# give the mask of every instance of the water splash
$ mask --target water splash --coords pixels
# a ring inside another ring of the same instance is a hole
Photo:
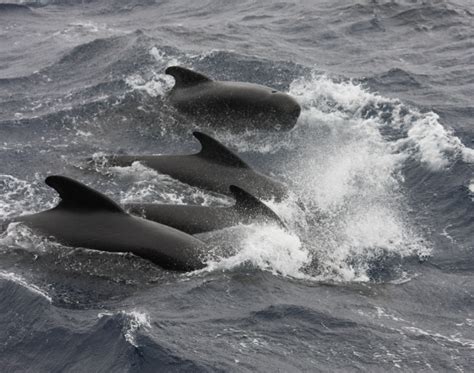
[[[234,255],[227,257],[214,259],[210,259],[207,264],[205,271],[228,270],[243,266],[249,266],[262,270],[269,271],[275,274],[297,278],[306,278],[306,276],[301,270],[311,259],[311,254],[302,244],[299,238],[295,235],[277,226],[271,225],[250,225],[241,227],[233,230],[234,236],[232,239],[235,251]]]
[[[136,73],[126,77],[125,81],[132,91],[136,90],[145,92],[152,97],[164,96],[174,85],[174,79],[169,75],[160,72],[159,74],[155,69],[145,74]],[[159,66],[156,69],[160,71],[165,69],[168,66],[181,64],[178,59],[169,55],[155,46],[149,50],[149,54],[154,58]]]
[[[310,78],[304,78],[298,79],[291,84],[290,92],[297,97],[306,109],[318,118],[357,121],[364,126],[380,132],[389,132],[384,138],[391,147],[392,152],[416,159],[432,171],[441,171],[457,159],[461,159],[465,162],[474,163],[474,150],[465,146],[452,132],[441,124],[438,115],[433,112],[422,113],[415,108],[406,106],[398,100],[384,97],[376,93],[370,92],[359,83],[351,81],[336,81],[313,72]]]
[[[238,141],[230,134],[222,134],[223,142],[235,143],[240,151],[258,152],[275,154],[276,164],[272,165],[277,178],[283,178],[293,191],[292,197],[281,203],[269,202],[270,206],[284,219],[292,233],[280,231],[276,228],[247,227],[245,232],[235,236],[231,243],[238,249],[229,257],[210,261],[208,269],[229,269],[250,263],[253,267],[292,277],[339,281],[366,281],[378,278],[374,271],[383,271],[392,266],[388,257],[401,264],[404,258],[414,257],[423,258],[430,254],[430,244],[424,241],[420,230],[409,217],[403,173],[405,165],[414,163],[433,172],[440,172],[457,160],[472,161],[472,149],[465,147],[457,137],[443,127],[435,113],[422,113],[399,102],[368,91],[360,84],[349,81],[339,81],[313,73],[310,77],[298,79],[291,84],[290,93],[295,95],[304,109],[295,129],[286,135],[270,134],[266,139],[257,134],[255,147],[250,139],[255,134],[250,131]],[[232,203],[229,199],[188,186],[136,163],[129,167],[107,167],[96,162],[100,172],[120,178],[121,189],[119,193],[121,202],[189,203],[226,206]],[[165,58],[157,49],[158,59]],[[317,269],[311,267],[317,262]]]
[[[430,254],[429,244],[424,243],[421,234],[408,216],[408,210],[403,187],[403,166],[408,159],[428,154],[418,146],[402,147],[400,138],[393,141],[385,129],[401,116],[402,108],[400,103],[366,91],[363,87],[350,81],[339,82],[314,74],[308,79],[299,79],[292,84],[291,92],[298,97],[303,109],[296,146],[297,150],[287,162],[285,174],[299,198],[301,204],[294,203],[295,210],[304,205],[306,223],[293,224],[300,227],[298,234],[303,242],[310,246],[318,259],[316,278],[340,281],[367,281],[374,278],[374,264],[389,258],[424,257]],[[438,152],[436,156],[424,157],[430,161],[429,167],[437,167],[440,157],[448,157],[448,153]],[[405,137],[402,141],[414,141],[412,137]],[[388,111],[392,119],[385,119]],[[447,144],[457,144],[454,140]],[[397,136],[403,136],[402,130]],[[396,129],[402,126],[395,124]],[[387,268],[379,268],[382,272]]]
[[[217,263],[211,262],[209,268],[230,268],[249,263],[258,268],[293,277],[338,281],[368,281],[388,277],[389,281],[400,275],[406,278],[406,272],[398,268],[403,259],[411,257],[424,258],[430,254],[430,245],[424,241],[416,225],[410,220],[403,187],[403,165],[412,158],[429,168],[441,171],[446,164],[462,154],[468,154],[469,150],[447,131],[438,136],[440,123],[433,123],[434,114],[424,115],[406,108],[399,102],[368,92],[359,84],[349,81],[340,82],[314,74],[308,79],[299,79],[291,84],[291,93],[297,97],[303,109],[297,128],[291,134],[291,146],[285,147],[289,154],[277,170],[293,189],[295,195],[282,203],[271,203],[271,207],[282,216],[294,233],[287,237],[268,229],[249,230],[246,236],[235,240],[240,248],[236,254]],[[276,143],[275,150],[281,150],[281,143]],[[425,135],[419,135],[423,125]],[[317,269],[311,267],[317,262]],[[392,131],[386,131],[391,125]]]
[[[124,310],[117,312],[111,312],[107,311],[101,312],[97,315],[99,319],[106,317],[112,317],[117,314],[119,317],[124,319],[122,331],[124,337],[128,343],[137,348],[139,347],[136,338],[138,330],[145,330],[151,328],[150,320],[149,316],[146,312],[138,311],[139,310],[125,311]]]
[[[25,214],[32,213],[41,206],[45,205],[52,207],[52,202],[48,201],[48,197],[43,192],[47,189],[44,184],[39,175],[35,175],[35,180],[31,182],[17,178],[11,175],[0,174],[0,190],[2,191],[0,194],[0,220],[12,218],[12,217]]]
[[[173,78],[167,75],[153,72],[151,75],[146,78],[139,74],[134,74],[127,77],[125,81],[132,91],[135,90],[142,91],[146,92],[149,96],[153,97],[164,96],[166,92],[170,90],[174,84]]]
[[[218,194],[205,191],[199,188],[190,186],[166,175],[162,174],[143,165],[139,162],[135,162],[130,166],[123,167],[117,166],[108,168],[106,172],[110,173],[121,180],[124,183],[128,184],[123,191],[120,192],[120,199],[122,203],[136,202],[180,204],[190,204],[213,205],[220,204],[229,205],[228,199]]]

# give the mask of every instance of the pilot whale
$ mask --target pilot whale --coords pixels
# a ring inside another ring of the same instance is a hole
[[[212,126],[220,126],[224,125],[232,129],[246,129],[250,128],[273,129],[290,129],[294,127],[301,112],[301,107],[295,99],[287,94],[262,85],[250,83],[227,81],[215,81],[200,73],[178,66],[171,66],[166,69],[165,73],[174,77],[175,84],[168,96],[169,102],[180,111]]]
[[[17,217],[12,222],[20,222],[43,235],[53,238],[60,243],[69,246],[112,252],[129,252],[148,260],[166,269],[185,271],[199,269],[205,266],[202,260],[205,248],[204,243],[190,235],[168,226],[127,214],[120,206],[108,197],[89,187],[75,180],[62,176],[48,176],[45,181],[47,185],[53,188],[59,193],[61,200],[57,206],[49,210],[34,214]]]
[[[170,176],[187,184],[223,194],[232,196],[229,187],[234,185],[261,199],[266,200],[274,199],[280,201],[287,196],[287,188],[281,183],[254,170],[235,153],[210,136],[200,132],[193,132],[194,137],[201,143],[202,148],[199,153],[188,155],[117,155],[104,157],[110,166],[128,166],[137,161],[159,172]]]
[[[145,204],[131,203],[123,206],[132,214],[138,215],[150,220],[173,227],[189,234],[196,234],[225,228],[241,224],[248,224],[254,222],[273,222],[283,227],[284,224],[274,211],[259,200],[241,188],[231,185],[229,189],[235,200],[235,204],[229,207],[214,207],[194,205]]]

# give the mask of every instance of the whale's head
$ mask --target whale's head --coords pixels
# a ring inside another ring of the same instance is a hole
[[[271,94],[267,100],[267,104],[270,108],[269,107],[269,112],[273,114],[275,122],[279,124],[283,129],[289,129],[295,126],[301,112],[301,108],[297,100],[288,94],[275,90],[271,90]]]
[[[283,129],[287,130],[294,127],[301,112],[301,108],[297,100],[288,94],[263,85],[251,83],[231,81],[216,81],[200,73],[178,66],[171,66],[166,69],[165,73],[172,76],[175,80],[175,85],[169,95],[170,102],[181,111],[209,124],[219,126],[224,122],[230,128],[235,128],[239,129],[248,128]]]
[[[246,127],[289,130],[295,126],[301,112],[301,108],[297,100],[289,94],[259,84],[235,82],[216,82],[213,93],[216,97],[219,93],[219,102],[220,108],[224,108],[227,118],[231,117],[235,120],[243,122],[242,127]],[[214,113],[218,110],[213,109]]]

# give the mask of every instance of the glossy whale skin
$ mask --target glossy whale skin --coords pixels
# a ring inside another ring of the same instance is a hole
[[[185,271],[199,269],[205,266],[202,259],[205,252],[205,245],[199,240],[185,233],[171,227],[127,214],[121,207],[104,195],[74,180],[61,176],[51,176],[46,179],[47,183],[59,192],[62,200],[55,208],[34,214],[17,217],[12,222],[20,222],[46,237],[50,237],[64,245],[111,252],[129,252],[148,260],[166,269]]]
[[[246,191],[259,199],[280,201],[288,196],[288,190],[284,184],[253,169],[236,154],[212,137],[201,132],[192,133],[201,143],[202,148],[199,153],[188,155],[113,155],[105,158],[110,166],[116,166],[127,167],[137,161],[148,167],[188,184],[219,193],[231,196],[229,186],[234,185]]]
[[[226,81],[215,81],[191,70],[176,66],[167,68],[166,73],[173,76],[176,82],[168,97],[169,101],[180,111],[202,122],[203,121],[211,126],[224,127],[232,129],[243,129],[254,128],[280,130],[289,130],[295,126],[301,111],[301,107],[295,99],[289,95],[266,86],[250,83]]]

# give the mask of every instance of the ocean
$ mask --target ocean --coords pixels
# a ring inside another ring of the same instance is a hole
[[[471,372],[474,364],[474,3],[470,0],[320,0],[316,1],[134,0],[44,0],[0,5],[0,227],[0,370],[7,372],[273,372]],[[258,170],[289,185],[290,197],[282,202],[268,201],[290,229],[267,225],[242,225],[197,236],[212,247],[232,246],[234,255],[210,259],[204,269],[188,273],[167,271],[131,254],[116,254],[66,247],[40,236],[20,224],[6,224],[14,216],[45,210],[58,203],[58,195],[43,182],[47,175],[58,174],[74,177],[122,203],[147,202],[223,206],[233,204],[230,198],[189,186],[137,163],[129,167],[110,167],[102,161],[105,154],[187,154],[200,150],[191,133],[197,129],[216,137]],[[175,80],[163,72],[170,65],[186,66],[216,79],[259,83],[287,92],[297,99],[303,109],[296,127],[288,132],[262,130],[230,131],[225,126],[210,128],[177,112],[165,99]]]

